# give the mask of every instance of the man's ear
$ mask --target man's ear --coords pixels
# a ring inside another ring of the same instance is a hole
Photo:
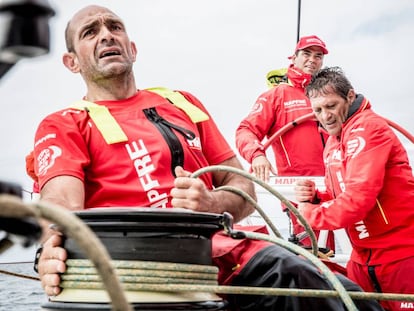
[[[131,51],[133,56],[133,60],[135,63],[137,54],[137,49],[135,43],[131,41],[130,43],[131,45]]]
[[[63,63],[71,72],[75,73],[79,73],[80,71],[78,64],[76,55],[74,53],[70,52],[65,52],[62,58]]]
[[[354,101],[356,97],[356,93],[355,93],[354,89],[350,89],[348,92],[347,98],[349,103],[352,104]]]

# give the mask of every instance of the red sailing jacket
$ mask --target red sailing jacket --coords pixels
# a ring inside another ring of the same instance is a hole
[[[261,143],[264,138],[268,138],[284,126],[293,122],[299,118],[312,112],[310,101],[305,95],[304,89],[311,79],[311,75],[305,73],[291,66],[287,73],[290,84],[282,83],[259,96],[249,115],[242,121],[236,131],[236,145],[241,156],[250,163],[255,157],[266,154]],[[318,128],[318,123],[314,120],[308,120],[288,131],[272,143],[272,147],[275,157],[278,175],[285,176],[324,176],[324,166],[322,158],[324,141],[327,137],[326,133],[321,133]]]
[[[314,229],[332,229],[346,228],[353,246],[352,260],[360,264],[376,265],[414,256],[414,179],[406,151],[396,135],[385,120],[372,111],[370,103],[362,95],[358,95],[351,108],[355,111],[344,124],[340,137],[329,137],[324,153],[324,158],[326,165],[326,173],[325,177],[326,193],[317,193],[323,203],[319,205],[306,204],[304,215]]]

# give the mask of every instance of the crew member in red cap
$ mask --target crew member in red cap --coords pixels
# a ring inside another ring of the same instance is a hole
[[[286,82],[283,82],[261,94],[256,101],[247,117],[242,120],[236,131],[236,145],[241,156],[250,163],[252,172],[259,178],[267,182],[271,173],[281,176],[324,176],[324,166],[322,154],[327,136],[325,132],[321,132],[316,119],[302,122],[273,141],[271,146],[275,156],[277,170],[272,165],[268,159],[262,143],[264,137],[268,138],[288,124],[293,123],[299,118],[312,112],[310,102],[305,93],[305,89],[314,74],[320,70],[323,64],[324,56],[328,51],[324,42],[316,35],[302,37],[297,44],[293,55],[289,56],[291,63],[286,74]],[[298,237],[301,245],[310,246],[310,239],[303,234],[303,227],[297,224],[295,217],[291,215],[293,226],[293,234]],[[334,250],[334,236],[330,232],[327,242],[327,246]]]

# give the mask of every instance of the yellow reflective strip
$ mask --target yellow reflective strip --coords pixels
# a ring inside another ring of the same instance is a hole
[[[377,205],[384,220],[385,224],[389,224],[388,220],[385,214],[381,204],[380,203],[378,199],[376,199]]]
[[[111,114],[106,106],[98,105],[92,102],[85,101],[81,100],[74,103],[70,108],[81,109],[87,109],[89,115],[102,135],[105,140],[107,144],[111,144],[128,141],[128,139],[125,133]]]
[[[168,99],[176,106],[185,112],[190,118],[194,123],[205,121],[209,119],[209,117],[206,113],[190,102],[178,91],[174,91],[170,89],[161,87],[157,87],[153,88],[149,88],[145,90],[147,90],[156,93],[161,96]]]

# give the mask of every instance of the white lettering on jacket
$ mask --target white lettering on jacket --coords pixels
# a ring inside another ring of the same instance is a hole
[[[284,103],[284,107],[299,106],[306,107],[307,105],[307,101],[304,99],[296,99],[298,100],[293,100],[285,102]]]
[[[339,150],[334,150],[332,154],[332,159],[335,160],[340,161],[342,160],[341,151]]]
[[[34,145],[35,147],[40,144],[46,141],[46,140],[56,138],[56,133],[49,133],[51,134],[47,134],[36,141]]]
[[[155,169],[155,167],[144,143],[141,139],[136,142],[132,142],[131,144],[126,144],[125,146],[130,158],[133,162],[136,171],[140,182],[143,188],[152,207],[161,207],[165,208],[168,201],[168,197],[166,193],[159,193],[155,188],[159,186],[159,180],[153,180],[151,174]]]
[[[320,206],[323,208],[324,208],[328,209],[333,203],[333,201],[325,201],[327,202],[323,202]]]
[[[336,174],[336,178],[337,176],[338,183],[342,192],[345,192],[345,185],[342,175],[340,171],[337,171]]]
[[[360,222],[355,223],[355,229],[358,233],[359,231],[359,236],[358,234],[359,239],[363,239],[369,237],[369,232],[368,232],[366,227],[363,221],[358,221]]]
[[[67,109],[62,112],[62,116],[67,116],[65,115],[71,113],[75,114],[79,114],[83,111],[82,110],[74,109],[68,108],[70,109]]]
[[[400,307],[402,309],[414,309],[414,303],[410,302],[401,302]]]

